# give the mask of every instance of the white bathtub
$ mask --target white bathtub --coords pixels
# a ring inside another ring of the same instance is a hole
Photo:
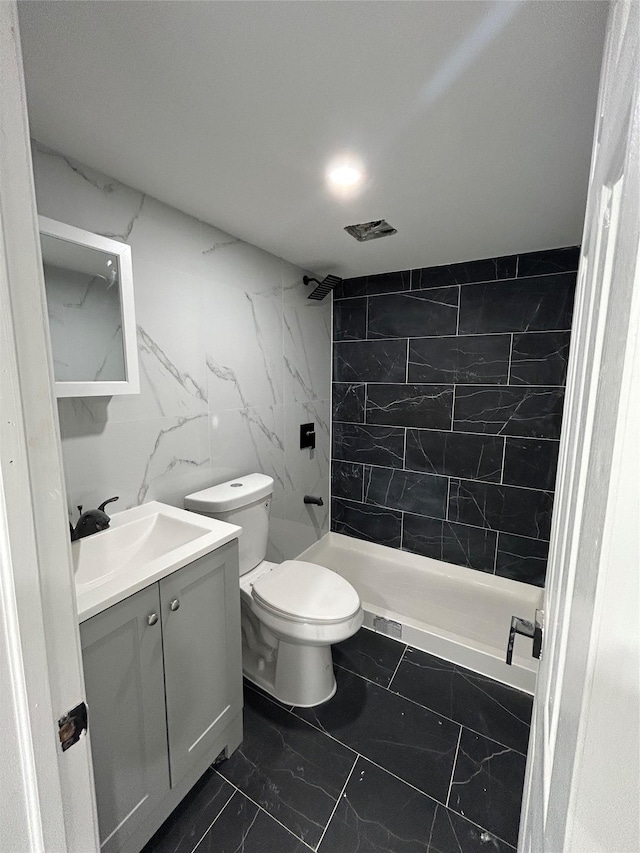
[[[530,693],[534,692],[537,663],[531,656],[532,640],[516,636],[512,667],[505,664],[505,656],[511,617],[515,615],[533,621],[535,610],[542,606],[543,591],[537,587],[356,539],[337,533],[329,533],[301,554],[298,558],[328,567],[347,579],[358,590],[365,612],[365,626],[394,637],[401,630],[401,641],[427,652]],[[400,623],[401,629],[385,621]]]

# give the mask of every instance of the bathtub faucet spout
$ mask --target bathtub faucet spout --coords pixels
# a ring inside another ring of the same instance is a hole
[[[304,504],[313,504],[322,507],[324,504],[322,497],[318,497],[309,495],[305,495],[303,499]]]

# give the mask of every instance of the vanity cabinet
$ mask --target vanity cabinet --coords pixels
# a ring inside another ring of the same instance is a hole
[[[133,853],[142,847],[222,750],[230,754],[241,741],[242,690],[237,541],[232,541],[83,622],[80,627],[100,833],[101,849],[107,853]]]

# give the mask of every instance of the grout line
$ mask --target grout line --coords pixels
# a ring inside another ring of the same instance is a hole
[[[495,383],[485,382],[481,383],[455,382],[430,382],[422,381],[416,382],[380,381],[378,382],[370,380],[338,380],[332,384],[355,385],[361,385],[366,384],[403,386],[407,385],[434,386],[446,389],[461,386],[467,388],[504,390],[533,389],[540,389],[540,388],[553,390],[566,388],[566,384],[555,385],[551,384],[535,384],[525,383],[514,385],[509,385],[506,383]],[[247,407],[250,408],[261,408],[259,407]]]
[[[477,483],[492,486],[519,489],[523,489],[529,491],[554,495],[555,493],[553,489],[542,489],[534,487],[508,483],[504,483],[500,481],[483,479],[475,479],[463,476],[426,471],[422,471],[404,467],[402,468],[366,462],[360,462],[359,460],[341,459],[335,458],[333,462],[342,462],[348,464],[360,464],[393,472],[403,472],[423,475],[427,477],[438,478],[458,479],[464,482],[471,483]],[[421,513],[412,512],[415,515],[420,515]]]
[[[351,747],[341,741],[325,729],[319,726],[314,725],[294,714],[298,720],[306,722],[310,725],[317,731],[325,735],[335,742],[355,753],[358,758],[362,758],[378,768],[382,770],[432,801],[446,807],[445,803],[417,788],[414,784],[399,776],[392,771],[367,756],[357,752]],[[364,679],[362,680],[369,681],[361,676],[356,676]],[[369,683],[375,684],[373,681]],[[381,685],[374,685],[379,687]],[[401,694],[394,694],[399,696]]]
[[[368,340],[369,328],[369,296],[365,296],[365,340]]]
[[[446,500],[445,521],[450,522],[450,510],[451,488],[451,482],[452,478],[448,476],[447,496]]]
[[[457,337],[459,333],[460,317],[461,297],[461,286],[458,286],[458,303],[457,310],[456,333]]]
[[[514,343],[514,334],[516,333],[511,333],[510,338],[511,336],[509,355],[509,359],[507,381],[507,386],[511,385],[511,376],[512,362]],[[534,386],[537,387],[544,387],[542,386]]]
[[[400,657],[386,688],[384,688],[392,692],[389,689],[402,662],[403,661],[408,648],[408,644],[405,644],[405,647]],[[395,695],[400,695],[399,693]]]
[[[352,749],[325,730],[308,723],[308,721],[296,716],[296,719],[309,724],[317,731],[325,735],[335,742],[346,748],[355,755],[354,765],[349,775],[350,777],[357,763],[358,759],[362,759],[370,764],[386,773],[397,780],[415,791],[426,799],[451,811],[458,816],[460,814],[453,809],[449,809],[446,803],[428,794],[411,783],[396,774],[387,768],[364,755]],[[315,849],[305,842],[296,835],[269,812],[268,812],[243,791],[221,774],[218,774],[235,789],[234,793],[237,791],[255,805],[262,811],[270,817],[277,823],[278,823],[290,834],[299,841],[306,847],[311,850]],[[470,823],[484,831],[490,832],[490,830],[478,823],[472,820],[465,815],[464,818]],[[498,837],[494,831],[490,833],[493,835],[505,844],[511,849],[515,850],[513,846],[504,841],[499,835]],[[318,843],[318,848],[322,840],[335,810],[334,806],[334,811],[327,824],[323,833],[323,835]],[[336,807],[339,802],[346,787],[346,782],[343,789],[337,800]],[[459,735],[458,746],[461,736],[463,726],[460,726],[461,730]],[[493,741],[504,747],[505,746],[496,741]],[[454,770],[455,768],[455,758],[454,760]],[[399,693],[394,695],[400,695]],[[513,751],[517,752],[519,751],[515,750]]]
[[[550,540],[534,537],[519,533],[513,533],[509,531],[501,531],[493,528],[476,525],[466,522],[456,521],[445,518],[441,518],[398,509],[378,504],[360,502],[351,498],[340,498],[334,499],[342,502],[367,507],[373,509],[375,508],[397,513],[405,512],[407,514],[423,519],[428,519],[440,522],[448,521],[449,523],[480,530],[499,533],[532,541],[549,544]],[[474,571],[481,571],[469,566],[460,566],[463,568],[467,568]],[[430,556],[419,552],[408,552],[414,553],[420,556]],[[449,479],[461,479],[453,477]],[[481,482],[479,481],[470,481],[473,482]],[[489,484],[492,485],[500,485],[498,484]]]
[[[515,277],[517,280],[518,276],[519,262],[520,254],[516,255]]]
[[[487,827],[481,825],[467,816],[446,805],[442,807],[448,812],[454,815],[462,817],[466,821],[485,833],[487,833],[491,836],[496,838],[509,851],[513,851],[513,853],[517,853],[516,849],[513,845],[506,841],[501,837],[497,835],[494,831],[487,829]]]
[[[455,430],[456,435],[470,435],[481,436],[487,438],[500,438],[505,437],[528,441],[551,441],[559,443],[560,439],[537,436],[533,437],[529,436],[521,436],[513,434],[499,433],[488,433],[476,432],[465,430]],[[406,428],[426,432],[437,432],[450,433],[452,430],[445,430],[436,428],[411,426]],[[357,426],[364,426],[363,422],[345,421],[336,420],[336,423]],[[396,426],[394,427],[400,429],[404,428],[393,425],[372,424],[365,424],[368,426],[380,426],[386,428],[390,428],[390,426]],[[551,386],[525,386],[527,387],[551,387]],[[506,386],[496,386],[499,388],[506,388]],[[565,387],[563,386],[552,386],[554,387]],[[365,383],[368,384],[377,384],[375,383]]]
[[[356,757],[345,782],[337,798],[334,806],[316,847],[314,848],[317,852],[321,844],[341,800],[345,792],[346,788],[353,773],[360,757],[360,753],[356,753]]]
[[[217,814],[213,820],[194,847],[192,849],[192,853],[194,853],[202,842],[224,810],[236,793],[233,789],[229,797]],[[228,783],[234,788],[233,783]]]
[[[546,272],[528,275],[520,277],[517,275],[519,264],[519,254],[516,263],[516,275],[508,278],[500,278],[486,279],[470,282],[454,282],[447,284],[438,284],[431,286],[416,288],[417,291],[433,290],[451,287],[468,287],[486,284],[502,284],[508,282],[520,283],[521,279],[538,278],[556,276],[577,275],[578,270],[563,270],[552,272]],[[361,294],[352,296],[336,298],[336,301],[344,301],[348,299],[355,299],[364,297],[373,298],[380,296],[411,294],[413,290],[400,290],[396,289],[373,294]],[[479,259],[482,260],[493,260],[491,259]]]
[[[497,530],[496,541],[494,559],[494,565],[493,574],[495,577],[497,570],[497,563],[499,539],[501,532]]]
[[[356,677],[361,678],[362,680],[367,682],[407,701],[433,714],[449,721],[460,727],[457,746],[453,764],[452,774],[449,787],[449,791],[446,799],[444,802],[428,794],[411,783],[396,774],[384,766],[378,763],[370,758],[355,750],[347,744],[341,741],[325,729],[320,726],[320,724],[316,725],[301,717],[293,713],[293,710],[289,711],[298,720],[305,723],[312,728],[326,736],[343,747],[356,756],[354,763],[354,768],[358,759],[362,758],[374,766],[380,769],[417,792],[431,801],[441,805],[446,808],[450,807],[447,805],[450,795],[455,767],[458,755],[462,731],[465,728],[496,744],[514,752],[526,758],[526,753],[521,753],[520,751],[506,745],[492,738],[489,738],[481,732],[477,732],[473,729],[470,729],[469,726],[464,726],[460,723],[431,710],[409,698],[383,687],[382,686],[359,674],[346,670]],[[225,777],[219,774],[226,781],[239,791],[262,810],[271,817],[274,817],[264,809],[250,797],[242,791]],[[280,705],[278,705],[268,694],[260,693],[257,694],[267,699],[272,703],[283,710],[287,710]],[[464,816],[470,822],[481,829],[486,830],[486,828],[474,821]],[[403,658],[408,648],[414,648],[405,643],[405,649],[403,653]],[[507,843],[493,832],[491,833],[505,843]],[[335,666],[340,669],[346,669],[336,664]],[[248,682],[248,688],[252,689],[251,684]],[[450,809],[456,814],[460,814],[453,809]],[[276,822],[280,823],[277,818],[273,818]],[[305,843],[307,842],[302,842],[308,847],[310,846]],[[292,834],[291,830],[286,830]],[[490,679],[488,680],[492,681],[495,679]],[[297,839],[299,837],[294,835]]]
[[[501,742],[495,738],[489,736],[481,731],[474,729],[467,724],[463,724],[456,720],[430,708],[411,698],[405,695],[393,690],[389,687],[385,687],[361,674],[348,669],[345,667],[338,664],[334,664],[334,668],[340,669],[353,675],[374,686],[385,690],[394,696],[398,697],[434,715],[455,725],[460,726],[489,741],[526,758],[526,752],[522,752],[514,747]],[[347,744],[341,741],[324,729],[311,723],[303,718],[296,715],[293,709],[296,706],[293,706],[291,713],[299,719],[302,720],[310,725],[315,729],[322,732],[330,737],[337,742],[354,752],[356,751]],[[480,676],[489,680],[510,688],[518,693],[525,693],[525,691],[520,690],[517,688],[510,687],[510,685],[503,685],[503,683],[491,678],[488,676]],[[410,648],[416,651],[422,651],[406,644],[405,652]],[[375,763],[373,760],[364,755],[362,756],[373,763]],[[520,718],[516,718],[525,725],[531,726],[525,723]],[[482,675],[469,670],[475,676]],[[387,768],[383,767],[383,765],[377,765],[390,772]],[[404,651],[400,663],[404,659]],[[440,660],[444,660],[442,657],[437,659]],[[396,671],[391,678],[395,677]],[[423,654],[431,654],[425,652]],[[430,656],[438,658],[434,655]],[[396,672],[399,665],[397,665]],[[466,669],[463,666],[462,669]],[[525,694],[529,696],[531,694]],[[408,781],[407,784],[411,784]]]
[[[458,757],[461,739],[462,731],[462,726],[461,726],[458,738],[456,749],[448,791],[445,803],[445,806],[448,808],[453,781]]]
[[[405,384],[409,384],[409,356],[410,352],[409,343],[410,339],[407,336],[406,343],[406,359],[405,380]]]
[[[457,395],[457,383],[452,386],[453,388],[451,414],[451,424],[449,432],[454,432],[455,418],[455,411]]]
[[[536,330],[532,329],[516,330],[511,331],[507,330],[496,332],[473,332],[456,334],[438,335],[412,335],[406,336],[402,335],[393,337],[361,338],[350,338],[346,340],[333,340],[335,345],[358,343],[367,343],[402,340],[406,337],[412,340],[420,340],[433,339],[437,340],[463,338],[490,337],[503,336],[513,334],[540,335],[555,333],[571,333],[573,329],[562,329],[550,329]]]
[[[314,849],[302,839],[294,833],[288,827],[272,814],[264,808],[243,790],[229,780],[218,771],[215,771],[227,782],[235,789],[234,794],[238,792],[256,806],[258,810],[263,812],[277,823],[296,839],[310,850]],[[195,848],[193,852],[195,853]]]
[[[503,436],[504,443],[503,446],[503,450],[501,468],[500,484],[504,484],[504,468],[506,453],[506,445],[507,437]]]
[[[334,420],[334,374],[335,318],[335,300],[332,292],[331,297],[330,326],[330,374],[329,407],[328,411],[329,421],[328,450],[329,457],[328,461],[329,469],[329,491],[328,500],[329,504],[328,515],[329,530],[331,527],[331,504],[333,484],[332,472],[333,452]],[[283,349],[284,347],[284,326],[283,328]],[[215,459],[210,449],[210,457]],[[209,430],[211,436],[212,430]]]

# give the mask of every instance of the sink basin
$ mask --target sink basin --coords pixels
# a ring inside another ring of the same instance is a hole
[[[152,583],[237,537],[241,531],[239,527],[157,502],[152,502],[115,514],[108,529],[72,543],[72,551],[79,618],[83,621]]]
[[[145,517],[133,520],[77,541],[72,547],[74,561],[75,581],[77,587],[103,583],[116,572],[126,572],[133,564],[152,561],[208,533],[207,529],[195,524],[174,518],[160,510]]]

